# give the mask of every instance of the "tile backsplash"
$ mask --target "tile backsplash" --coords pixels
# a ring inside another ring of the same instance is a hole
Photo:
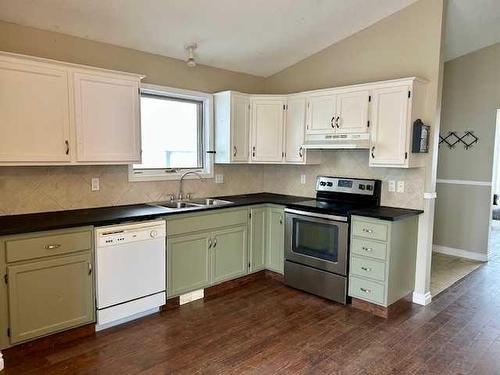
[[[67,167],[0,167],[0,215],[4,215],[128,204],[159,201],[168,199],[168,195],[177,192],[179,181],[145,182],[128,182],[128,166],[69,166]],[[368,168],[368,153],[364,151],[323,151],[323,161],[321,165],[312,166],[276,165],[243,165],[215,166],[215,173],[224,174],[224,183],[215,185],[214,180],[185,180],[184,191],[192,193],[197,197],[251,193],[264,191],[312,197],[315,193],[314,188],[315,176],[322,174],[326,175],[383,179],[382,204],[386,205],[410,208],[422,208],[423,199],[423,169],[406,169]],[[388,179],[405,180],[405,193],[387,193],[387,183]],[[91,191],[91,180],[94,176],[100,178],[100,191]],[[306,174],[306,184],[300,184],[301,174]]]

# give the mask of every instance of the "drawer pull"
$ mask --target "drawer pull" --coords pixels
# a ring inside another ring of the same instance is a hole
[[[45,245],[44,248],[48,250],[56,249],[62,246],[59,244],[48,244],[50,245]]]
[[[364,247],[363,245],[362,249],[367,252],[371,252],[374,250],[372,248]]]
[[[367,272],[370,272],[372,269],[368,267],[361,267],[361,269]]]
[[[360,288],[361,291],[365,293],[371,293],[371,290],[364,288]]]
[[[371,229],[363,228],[362,231],[366,233],[373,233],[373,230]]]

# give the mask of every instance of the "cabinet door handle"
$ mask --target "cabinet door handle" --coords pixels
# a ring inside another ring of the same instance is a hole
[[[233,156],[236,157],[237,153],[237,147],[235,146],[233,146]]]
[[[255,157],[256,155],[256,148],[254,145],[252,148],[252,156]]]
[[[365,293],[371,293],[371,290],[364,288],[360,288],[361,291]]]
[[[303,147],[301,146],[298,151],[298,154],[301,159],[303,156]]]
[[[92,265],[89,261],[88,263],[88,275],[91,275],[92,273]]]
[[[362,231],[366,233],[373,233],[373,230],[371,229],[363,228]]]
[[[372,248],[362,247],[363,250],[367,252],[371,252],[374,250]]]
[[[362,266],[361,269],[367,272],[370,272],[372,269],[371,268]]]
[[[331,127],[334,128],[335,128],[334,122],[335,118],[335,117],[334,115],[331,119]]]
[[[336,121],[335,119],[335,124],[337,128],[340,128],[340,123],[339,125],[340,117],[341,116],[337,116]]]
[[[374,158],[375,158],[374,152],[375,150],[375,146],[372,146],[371,151],[371,157]]]
[[[213,247],[214,249],[217,245],[217,237],[214,237],[213,243]]]
[[[284,224],[283,223],[283,219],[284,218],[280,217],[280,225]]]
[[[56,249],[62,246],[59,244],[50,244],[48,245],[43,246],[45,247],[45,249],[49,250]]]
[[[212,248],[212,241],[210,238],[208,241],[208,247],[209,249]]]
[[[65,152],[66,155],[69,155],[70,148],[69,145],[69,141],[67,140],[65,140],[66,151]]]

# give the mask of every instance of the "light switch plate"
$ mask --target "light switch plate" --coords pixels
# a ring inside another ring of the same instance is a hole
[[[222,184],[224,182],[224,178],[223,174],[216,174],[215,177],[215,183],[220,184]]]
[[[92,178],[91,181],[91,191],[99,191],[100,189],[100,182],[99,178]]]
[[[306,176],[305,174],[301,174],[300,181],[301,184],[305,184],[306,182]]]
[[[405,182],[403,181],[397,181],[397,192],[400,193],[404,193],[405,187]]]
[[[388,183],[388,191],[391,192],[395,192],[396,188],[396,182],[393,180],[389,180]]]

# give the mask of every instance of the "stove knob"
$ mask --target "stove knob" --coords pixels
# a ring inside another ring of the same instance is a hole
[[[333,183],[332,182],[328,182],[327,185],[328,187],[332,187],[333,185]]]
[[[158,235],[158,234],[157,230],[151,230],[150,235],[152,238],[156,238]]]
[[[325,186],[326,184],[326,182],[322,181],[320,182],[320,186]]]

